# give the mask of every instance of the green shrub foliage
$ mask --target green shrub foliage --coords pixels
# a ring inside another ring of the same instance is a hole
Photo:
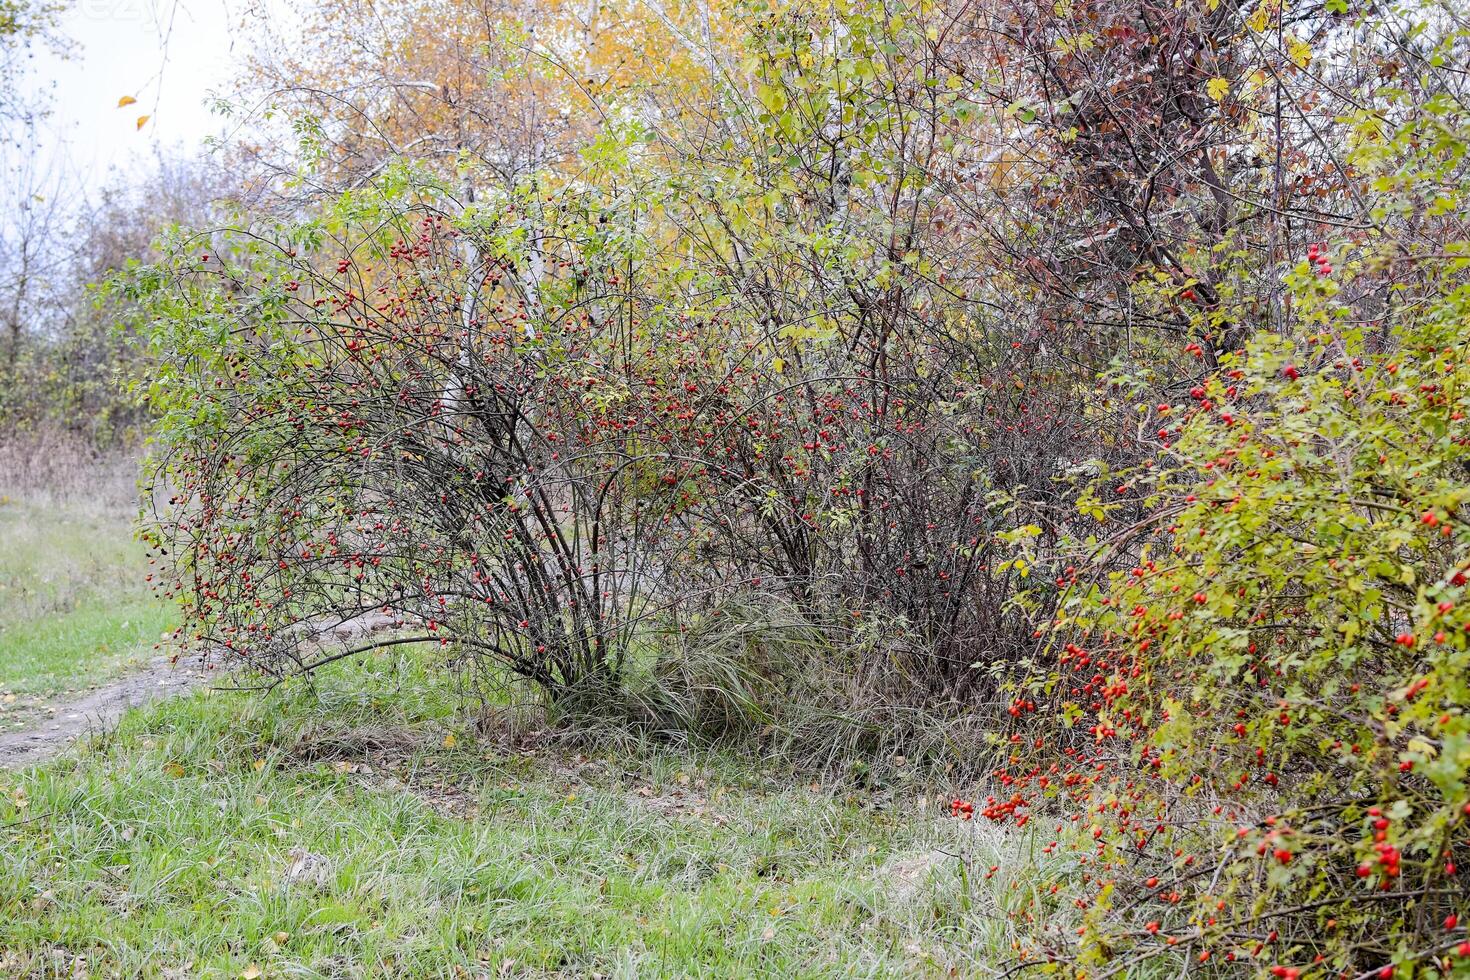
[[[1466,870],[1470,849],[1470,324],[1467,241],[1453,239],[1459,222],[1435,219],[1464,200],[1465,119],[1461,113],[1409,117],[1395,134],[1365,133],[1355,161],[1371,175],[1372,215],[1413,215],[1435,230],[1433,246],[1377,232],[1310,243],[1281,274],[1292,321],[1283,329],[1262,331],[1169,401],[1127,373],[1112,379],[1158,447],[1140,467],[1104,474],[1078,501],[1083,519],[1102,528],[1054,579],[1064,597],[1050,625],[1055,665],[1032,689],[1045,726],[1060,724],[1066,749],[1061,766],[1018,752],[998,775],[1013,793],[988,808],[997,819],[1028,819],[1048,797],[1065,804],[1084,830],[1067,839],[1096,863],[1095,892],[1081,936],[1060,941],[1080,970],[1095,977],[1158,958],[1187,969],[1240,969],[1279,976],[1430,976],[1465,967]]]

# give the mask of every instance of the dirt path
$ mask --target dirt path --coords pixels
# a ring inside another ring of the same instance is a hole
[[[221,679],[221,672],[205,670],[198,658],[180,658],[176,664],[165,656],[148,663],[146,667],[129,673],[75,700],[56,704],[54,712],[34,727],[0,734],[0,769],[12,769],[44,761],[58,754],[81,736],[110,729],[127,710],[186,692],[210,681]],[[314,631],[317,639],[333,644],[346,644],[393,625],[391,618],[375,613],[368,613],[318,625]]]
[[[158,658],[143,668],[120,677],[73,701],[56,704],[54,713],[32,728],[0,734],[0,769],[15,768],[44,761],[60,753],[81,736],[111,728],[126,710],[179,694],[202,685],[217,674],[204,670],[197,660],[180,660],[176,665],[167,658]]]

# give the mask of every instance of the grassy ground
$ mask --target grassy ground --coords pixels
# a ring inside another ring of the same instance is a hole
[[[232,977],[461,976],[969,976],[1011,964],[1018,948],[1004,912],[1050,887],[1029,858],[1032,839],[946,818],[942,803],[917,784],[859,793],[731,758],[636,745],[584,755],[519,722],[508,734],[504,718],[477,735],[469,713],[424,654],[396,652],[350,663],[268,694],[207,691],[127,715],[118,729],[38,768],[0,775],[0,976]],[[0,512],[0,727],[34,725],[46,708],[147,658],[170,616],[142,587],[142,552],[131,543],[125,512],[77,503],[5,501]]]
[[[170,623],[170,610],[152,597],[144,581],[145,567],[142,546],[132,540],[128,514],[74,506],[41,505],[8,500],[0,504],[0,595],[0,689],[31,693],[45,693],[76,687],[114,673],[122,663],[148,652]]]
[[[0,776],[0,954],[5,975],[68,970],[81,959],[96,975],[339,976],[823,976],[974,975],[1011,957],[1010,938],[996,913],[1042,881],[983,877],[989,865],[1024,867],[1025,840],[939,817],[916,790],[858,797],[732,761],[645,748],[600,758],[476,737],[461,727],[454,700],[427,678],[421,657],[397,653],[367,660],[271,696],[210,691],[130,715],[117,732],[39,770]]]
[[[97,683],[152,655],[154,645],[171,624],[171,610],[151,596],[143,579],[145,563],[141,547],[131,539],[129,515],[113,508],[31,503],[6,498],[0,501],[0,676],[0,730],[29,724],[34,716],[70,691]]]

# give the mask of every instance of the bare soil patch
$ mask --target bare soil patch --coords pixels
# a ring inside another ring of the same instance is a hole
[[[0,734],[0,768],[15,768],[42,762],[60,753],[82,736],[111,728],[125,711],[185,692],[204,684],[215,674],[195,659],[161,657],[149,662],[143,669],[131,672],[82,695],[74,700],[49,704],[48,712],[35,726]]]

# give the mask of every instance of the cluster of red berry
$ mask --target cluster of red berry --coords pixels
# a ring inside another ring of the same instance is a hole
[[[1316,271],[1319,276],[1329,276],[1332,272],[1332,267],[1329,260],[1318,244],[1314,243],[1308,246],[1307,255],[1308,261],[1315,265]]]
[[[969,820],[973,819],[975,809],[973,803],[956,798],[951,803],[950,807],[952,816],[956,817],[963,820]]]
[[[1381,868],[1380,889],[1387,890],[1391,885],[1391,880],[1400,874],[1401,855],[1398,849],[1386,840],[1389,821],[1380,808],[1375,806],[1369,808],[1368,813],[1373,819],[1372,825],[1374,832],[1375,849],[1379,855],[1377,861]],[[1372,862],[1362,862],[1356,870],[1359,878],[1368,878],[1374,876],[1375,870]]]

